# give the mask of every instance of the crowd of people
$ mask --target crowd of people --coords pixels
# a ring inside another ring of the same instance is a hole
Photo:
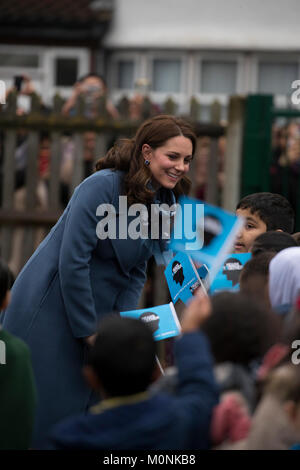
[[[114,105],[109,96],[108,88],[104,77],[95,73],[89,73],[79,78],[74,85],[71,94],[65,101],[61,110],[61,114],[66,120],[79,115],[88,120],[96,119],[101,113],[101,109],[108,121],[118,120],[121,116],[121,109]],[[75,138],[75,134],[69,130],[62,132],[60,139],[60,163],[58,173],[56,177],[59,181],[58,211],[63,210],[66,206],[73,190],[72,180],[75,166],[76,152],[81,152],[82,166],[82,176],[86,178],[93,173],[97,155],[97,134],[93,131],[81,132],[82,150],[78,150],[78,142]],[[57,210],[50,205],[51,149],[51,133],[45,129],[39,132],[38,145],[36,158],[38,164],[35,197],[37,211]],[[16,136],[15,163],[15,190],[12,204],[17,211],[25,211],[27,192],[26,179],[27,163],[29,159],[30,145],[29,132],[24,129],[18,129]],[[21,116],[31,112],[31,98],[37,91],[33,82],[28,75],[15,77],[14,85],[7,90],[6,105],[0,105],[0,112],[5,110],[9,103],[9,95],[13,92],[17,92],[16,115]],[[14,274],[18,274],[23,264],[22,248],[24,236],[24,231],[21,227],[14,231],[12,239],[12,248],[8,263]],[[128,100],[128,118],[134,121],[142,121],[144,112],[145,90],[137,81],[134,95]],[[4,133],[0,131],[0,206],[2,202],[2,191],[4,179],[4,152],[5,142]],[[40,103],[38,113],[42,116],[50,116],[53,111],[52,106],[43,102],[42,98],[38,95]],[[118,137],[113,131],[108,134],[104,144],[103,153],[109,148]],[[35,248],[41,242],[45,235],[45,230],[38,228],[35,234]],[[149,109],[149,115],[161,113],[160,107],[152,103]]]
[[[149,326],[139,321],[119,317],[119,312],[136,308],[145,280],[147,262],[153,254],[157,260],[165,260],[169,252],[163,232],[153,240],[151,222],[147,227],[149,238],[109,237],[99,240],[97,230],[100,204],[114,206],[117,218],[123,216],[118,196],[126,196],[130,206],[143,203],[150,212],[154,203],[160,218],[165,214],[162,203],[171,208],[181,195],[188,194],[191,185],[187,175],[196,150],[196,137],[190,124],[174,116],[158,115],[141,124],[134,138],[118,141],[96,165],[96,170],[77,187],[59,220],[14,281],[10,269],[2,262],[0,266],[0,308],[3,327],[0,331],[0,340],[5,354],[0,357],[0,407],[5,419],[0,422],[0,449],[178,449],[291,449],[300,445],[300,261],[299,234],[294,233],[294,212],[289,202],[282,196],[272,193],[257,193],[246,196],[237,205],[236,214],[246,219],[233,248],[234,253],[252,252],[252,257],[240,274],[240,292],[223,292],[207,297],[200,288],[180,318],[182,335],[173,342],[174,366],[163,374],[156,361],[156,344]],[[126,219],[127,228],[133,220],[130,213]]]

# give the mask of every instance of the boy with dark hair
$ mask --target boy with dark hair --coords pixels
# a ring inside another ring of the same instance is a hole
[[[246,218],[246,223],[237,238],[235,244],[235,253],[241,253],[250,251],[252,245],[257,236],[267,231],[273,230],[277,230],[289,233],[292,233],[294,228],[294,212],[288,200],[282,196],[277,194],[266,192],[257,193],[251,194],[241,199],[237,206],[236,213],[238,216],[242,216]]]
[[[267,252],[271,252],[275,254],[281,251],[286,248],[293,247],[298,245],[293,236],[288,233],[279,231],[268,231],[258,236],[255,240],[252,246],[251,250],[253,257],[259,254]]]
[[[93,389],[97,389],[100,382],[102,386],[102,394],[107,398],[127,396],[143,393],[151,382],[156,371],[155,364],[156,345],[152,336],[152,332],[150,328],[144,328],[144,323],[131,319],[125,321],[117,315],[113,315],[102,324],[96,340],[88,355],[88,365],[85,369],[84,375]]]
[[[264,251],[258,254],[250,259],[244,266],[241,272],[240,279],[240,291],[248,296],[267,310],[271,310],[271,306],[268,292],[269,270],[269,264],[271,260],[276,254],[273,252]]]
[[[225,363],[229,362],[246,366],[256,359],[263,357],[263,356],[274,341],[274,334],[272,322],[273,316],[263,309],[255,302],[251,302],[248,296],[240,292],[234,293],[235,292],[224,291],[213,295],[211,299],[213,313],[204,324],[202,329],[209,339],[213,356],[216,364]]]
[[[254,375],[255,365],[264,355],[277,336],[273,322],[274,316],[240,292],[236,293],[223,291],[212,296],[212,314],[203,325],[203,329],[210,341],[213,356],[216,363],[215,372],[221,393],[219,405],[215,407],[211,424],[211,436],[214,446],[221,449],[230,442],[236,442],[246,437],[251,426],[251,415],[256,405],[256,391]]]
[[[185,312],[181,323],[183,335],[175,343],[175,352],[179,373],[178,393],[175,397],[161,392],[151,397],[146,391],[155,375],[155,344],[151,331],[148,326],[139,320],[110,316],[102,321],[99,332],[89,355],[88,364],[85,368],[85,375],[93,389],[102,395],[103,401],[91,409],[89,414],[70,418],[56,426],[51,441],[54,449],[92,449],[96,450],[147,449],[151,450],[166,449],[201,449],[209,447],[209,428],[212,411],[218,399],[217,387],[214,380],[212,361],[207,341],[203,333],[198,331],[204,320],[210,315],[211,309],[209,298],[200,294],[193,298]]]

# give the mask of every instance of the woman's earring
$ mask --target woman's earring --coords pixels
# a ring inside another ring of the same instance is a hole
[[[146,166],[149,166],[150,165],[150,161],[146,159],[144,162]]]

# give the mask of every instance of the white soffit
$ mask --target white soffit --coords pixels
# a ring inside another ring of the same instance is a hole
[[[300,29],[299,25],[300,11],[300,0],[294,0],[160,0],[115,0],[115,6],[114,17],[111,28],[104,41],[105,46],[115,48],[133,48],[140,47],[169,48],[245,49],[300,50]]]

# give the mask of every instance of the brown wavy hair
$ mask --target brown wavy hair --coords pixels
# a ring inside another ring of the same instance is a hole
[[[179,136],[184,136],[192,142],[193,156],[196,148],[196,136],[190,124],[179,118],[168,115],[158,115],[144,122],[138,129],[134,138],[130,139],[120,139],[116,143],[108,152],[105,157],[98,160],[96,164],[96,171],[109,168],[112,169],[125,171],[127,173],[124,180],[124,190],[130,204],[137,203],[142,203],[146,204],[152,202],[155,192],[149,188],[152,175],[151,170],[145,165],[142,156],[142,145],[147,144],[153,149],[163,146],[168,139]],[[186,175],[176,185],[173,189],[176,199],[183,194],[188,194],[192,183]]]

